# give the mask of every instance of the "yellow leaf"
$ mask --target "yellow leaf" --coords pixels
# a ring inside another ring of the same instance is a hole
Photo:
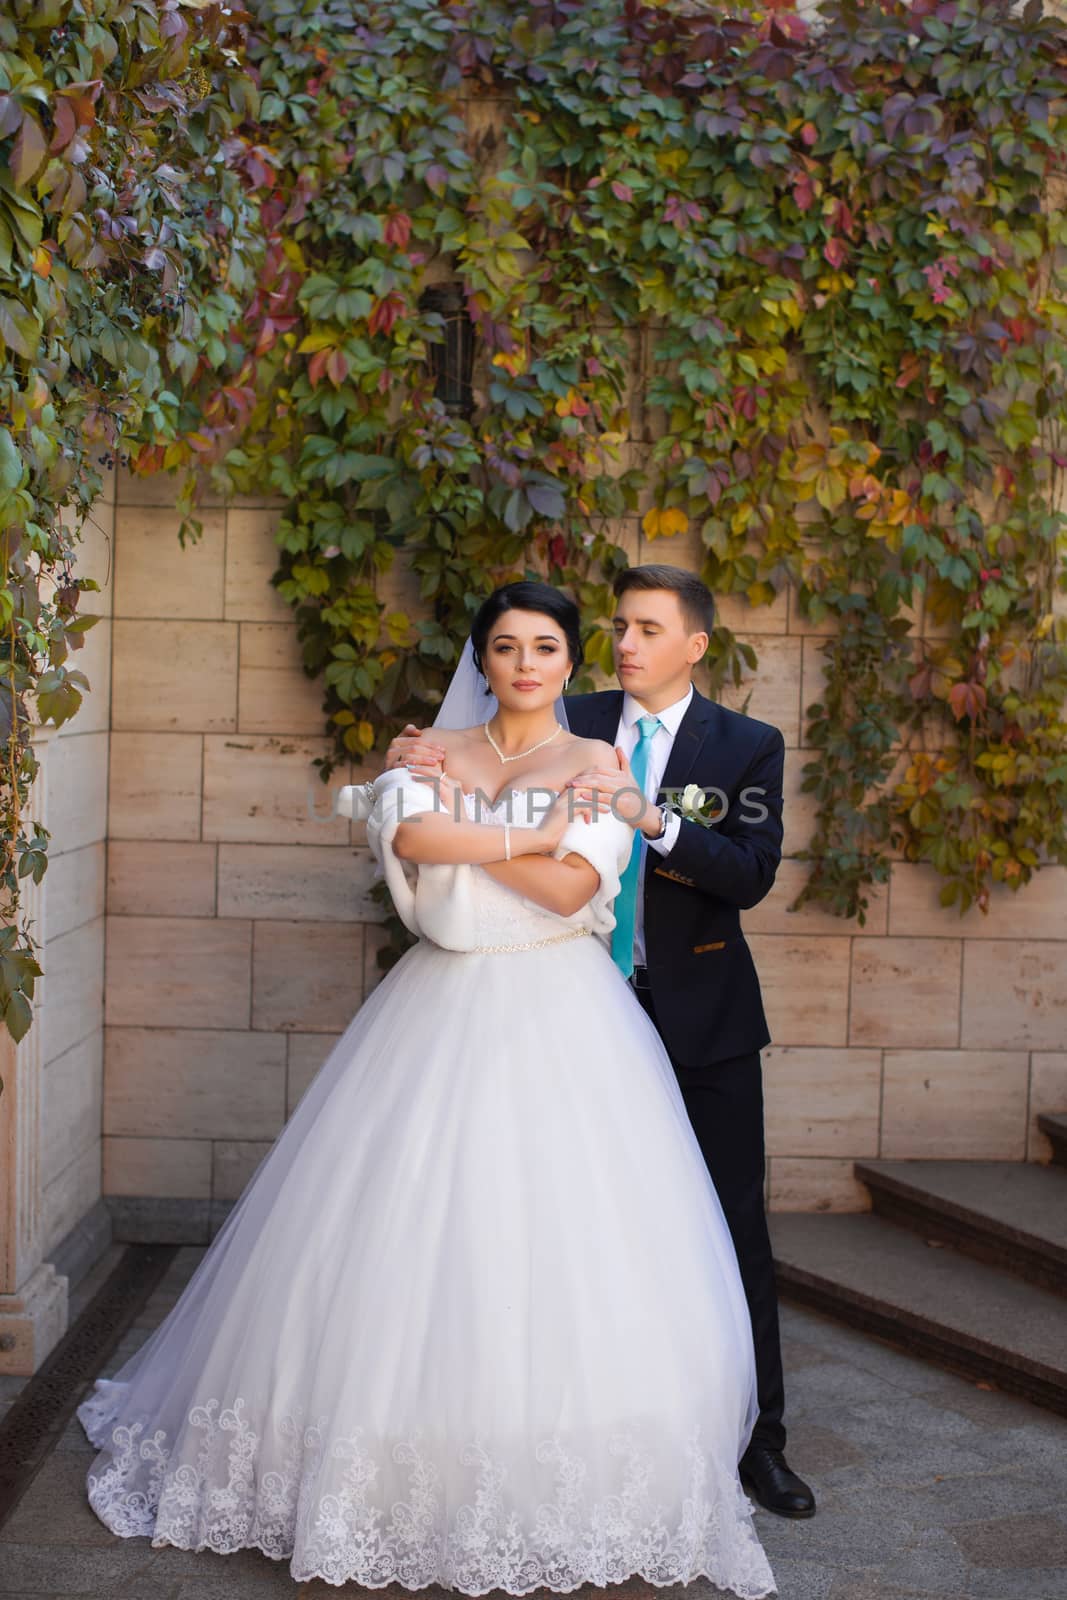
[[[360,745],[362,749],[369,751],[373,747],[374,741],[374,731],[373,726],[369,721],[363,720],[358,725],[357,731]]]
[[[642,528],[647,538],[669,537],[687,530],[689,526],[689,520],[685,512],[676,507],[662,509],[653,507],[645,515],[642,521]]]

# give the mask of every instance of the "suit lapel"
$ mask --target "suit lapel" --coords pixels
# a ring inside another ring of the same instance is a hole
[[[601,739],[614,747],[622,708],[623,690],[605,690],[582,697],[584,702],[577,719],[581,725],[581,733],[583,737]]]
[[[693,697],[678,728],[660,785],[660,790],[683,787],[696,763],[705,740],[714,732],[718,709],[717,704],[701,694],[694,686]],[[624,690],[604,690],[585,697],[579,716],[582,736],[601,739],[614,747],[622,710]]]
[[[714,702],[702,695],[694,688],[693,697],[677,730],[660,785],[660,798],[664,789],[680,789],[684,786],[696,762],[706,738],[711,734],[718,708]]]

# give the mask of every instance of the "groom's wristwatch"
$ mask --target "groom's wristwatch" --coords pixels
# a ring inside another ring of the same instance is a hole
[[[648,838],[662,839],[666,833],[668,817],[668,808],[666,804],[658,804],[655,809],[660,813],[660,826],[658,832],[654,835],[645,835]]]

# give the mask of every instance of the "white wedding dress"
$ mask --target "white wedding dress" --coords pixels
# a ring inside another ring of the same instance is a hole
[[[757,1415],[751,1326],[731,1240],[662,1041],[608,953],[613,901],[633,833],[614,816],[570,823],[555,854],[578,849],[602,874],[595,898],[572,917],[555,916],[473,866],[413,866],[390,848],[399,815],[434,804],[431,790],[400,769],[351,794],[374,798],[367,833],[405,923],[421,936],[370,994],[335,1045],[164,1321],[111,1379],[99,1379],[76,1412],[97,1452],[87,1472],[88,1501],[110,1531],[191,1550],[255,1548],[289,1563],[293,1578],[372,1587],[445,1585],[472,1595],[619,1583],[636,1574],[659,1586],[706,1578],[746,1600],[771,1594],[775,1583],[735,1469]],[[536,826],[521,790],[499,796],[491,819]]]

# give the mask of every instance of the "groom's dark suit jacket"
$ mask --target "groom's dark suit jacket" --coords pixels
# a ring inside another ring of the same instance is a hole
[[[771,1042],[753,958],[741,930],[739,911],[756,905],[771,889],[781,856],[784,758],[784,738],[775,726],[720,706],[694,688],[693,697],[679,726],[657,796],[660,801],[681,798],[665,792],[691,784],[726,794],[726,813],[711,827],[683,817],[675,846],[666,854],[647,849],[644,885],[644,932],[648,977],[660,1032],[673,1058],[682,1066],[698,1066],[756,1050]],[[623,701],[622,689],[567,697],[565,703],[571,732],[614,745]]]

